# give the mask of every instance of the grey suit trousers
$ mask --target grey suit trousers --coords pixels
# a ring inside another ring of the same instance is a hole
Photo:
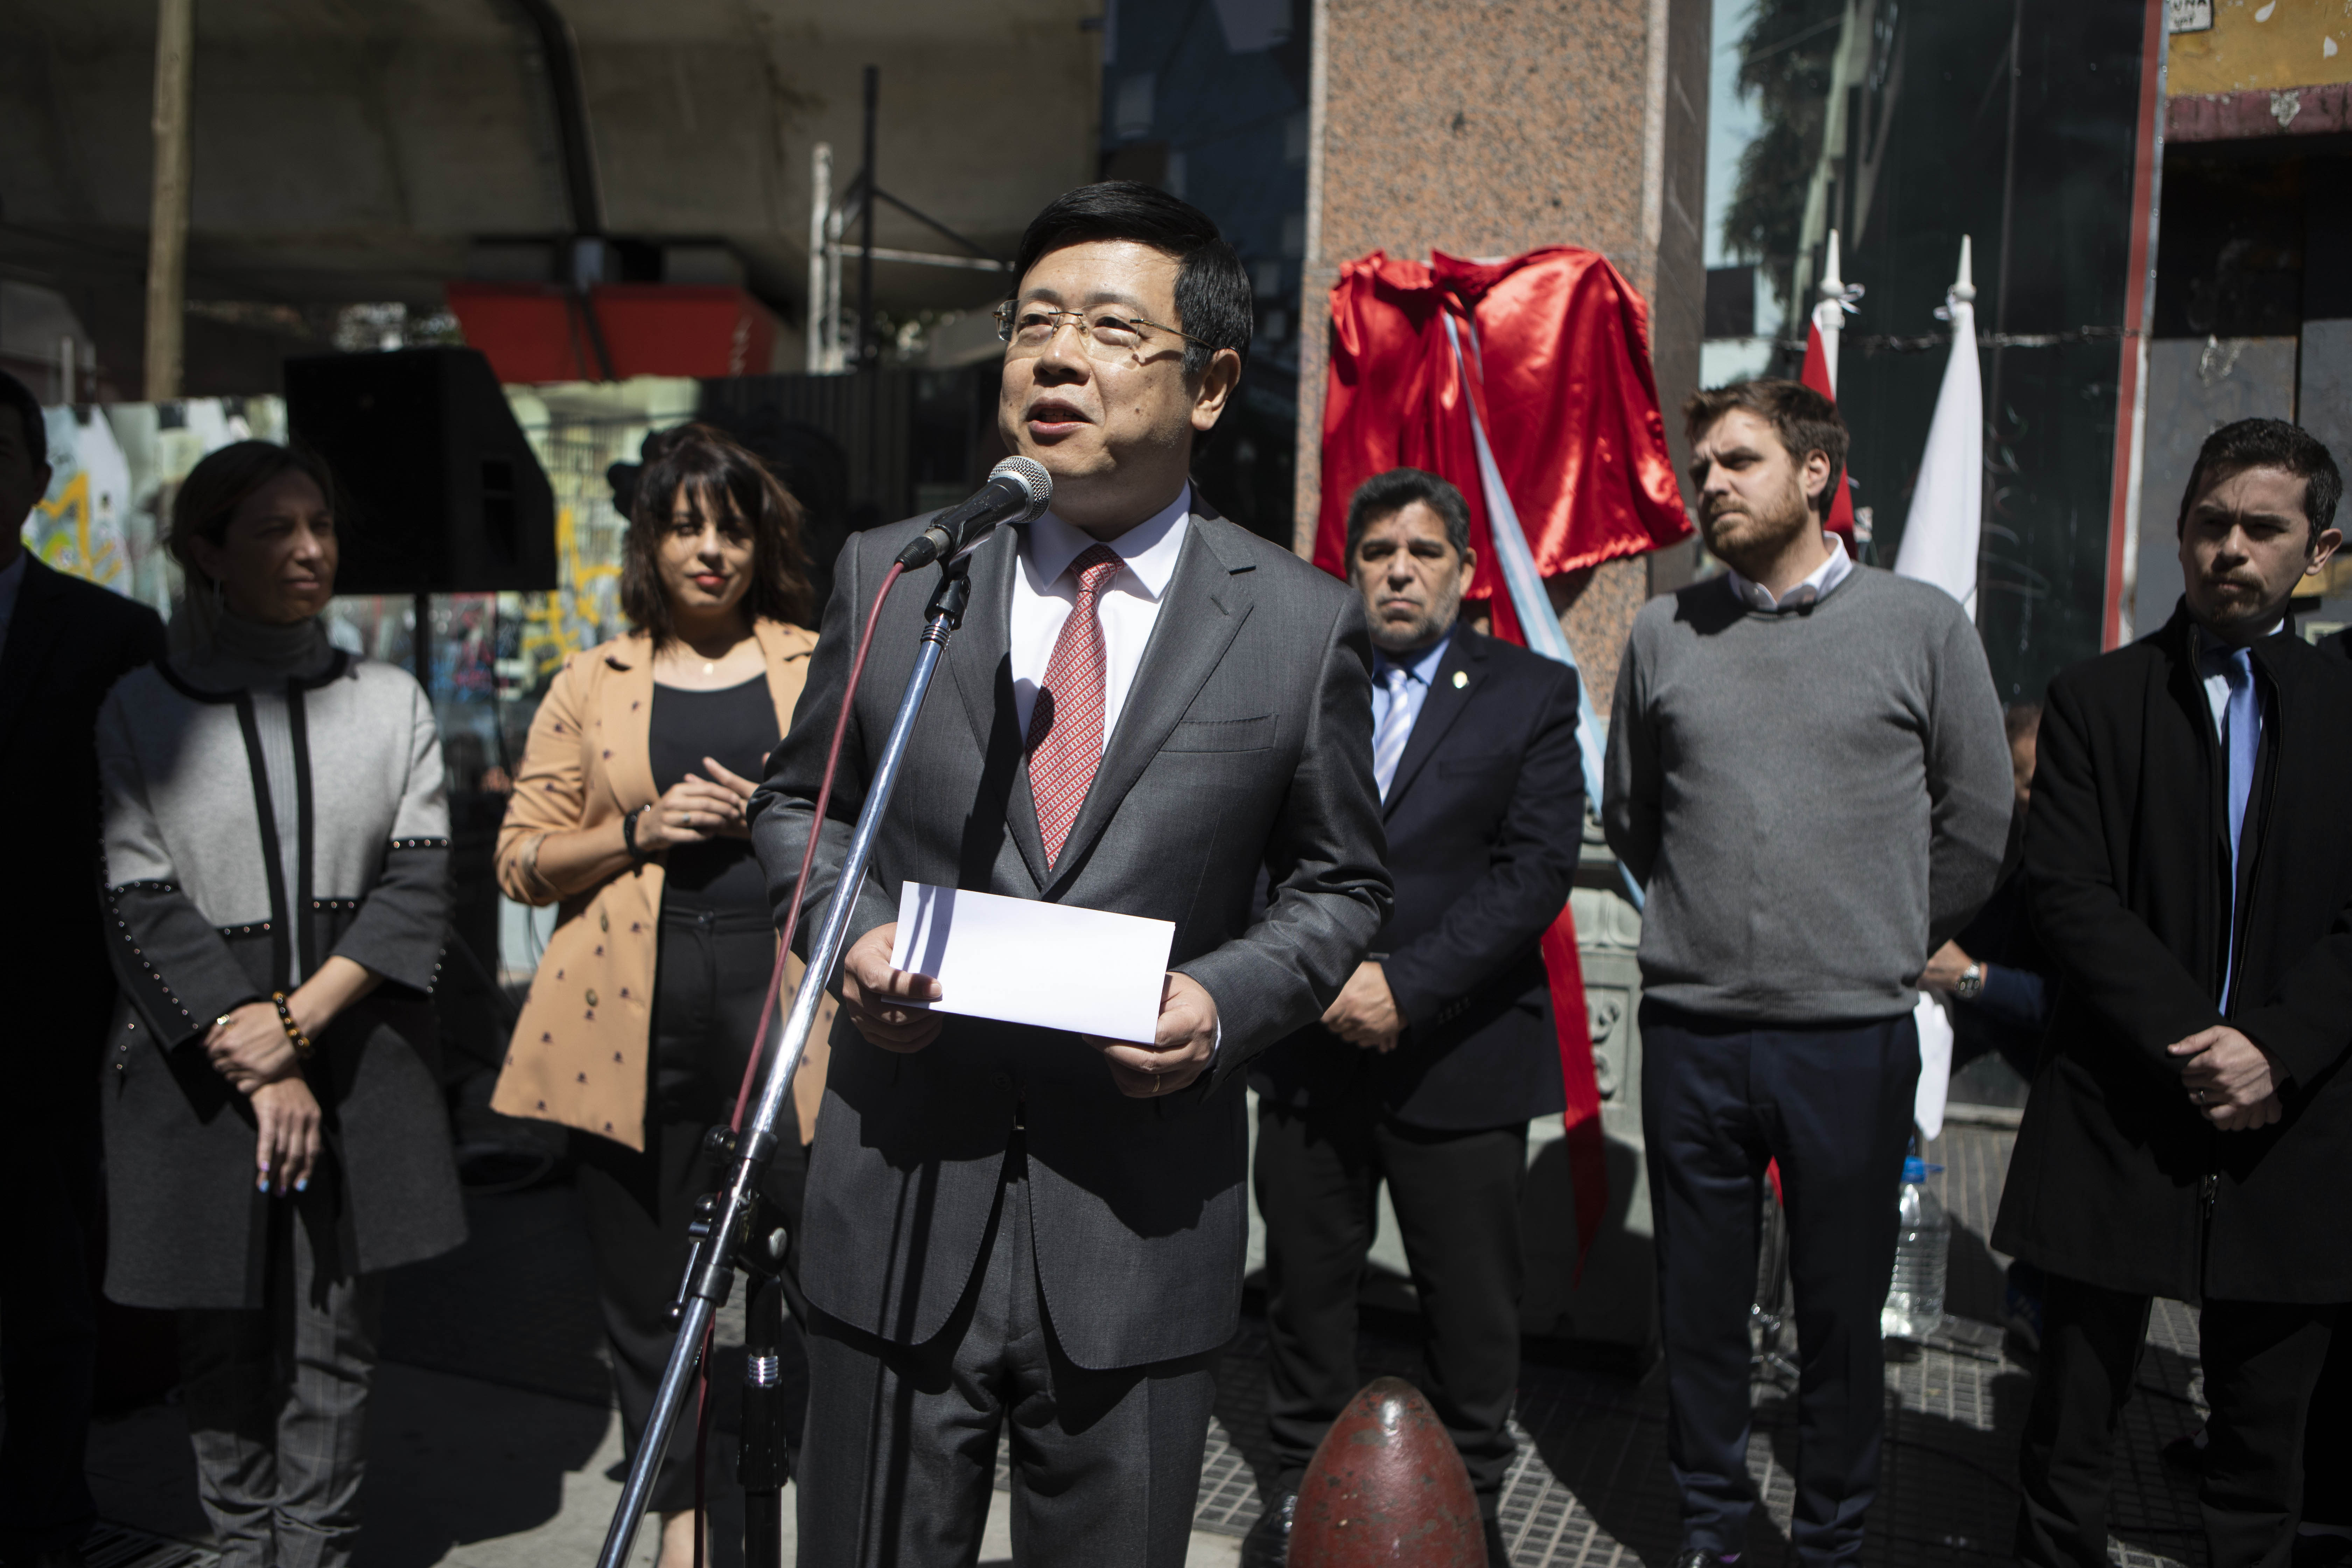
[[[177,1317],[184,1404],[196,1460],[200,1498],[222,1552],[221,1568],[344,1568],[358,1542],[365,1404],[375,1360],[383,1278],[346,1274],[335,1258],[335,1217],[315,1189],[309,1198],[272,1199],[266,1305],[261,1310],[182,1310]]]
[[[1013,1555],[1026,1568],[1181,1568],[1186,1556],[1214,1391],[1214,1353],[1100,1372],[1076,1367],[1063,1352],[1048,1316],[1034,1262],[1024,1139],[1015,1133],[975,1274],[943,1330],[913,1348],[885,1342],[817,1311],[809,1328],[810,1405],[796,1479],[801,1568],[969,1568],[978,1561],[1001,1429],[1010,1419]]]

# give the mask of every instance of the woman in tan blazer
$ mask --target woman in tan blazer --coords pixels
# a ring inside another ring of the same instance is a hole
[[[808,612],[798,507],[755,458],[715,429],[688,425],[650,444],[625,546],[621,604],[636,630],[564,661],[539,710],[499,837],[497,871],[505,893],[528,904],[559,904],[561,920],[541,957],[492,1102],[500,1112],[556,1121],[572,1130],[572,1164],[593,1244],[626,1443],[635,1450],[674,1336],[666,1310],[683,1268],[692,1203],[719,1174],[699,1147],[704,1131],[727,1119],[747,1059],[777,945],[764,879],[750,844],[744,809],[770,752],[789,725],[816,637],[799,625]],[[690,1443],[673,1444],[651,1500],[664,1518],[662,1568],[681,1568],[692,1559]],[[788,1139],[770,1175],[770,1194],[796,1234],[804,1157]],[[814,1049],[794,1087],[804,1129],[813,1126],[824,1063]]]

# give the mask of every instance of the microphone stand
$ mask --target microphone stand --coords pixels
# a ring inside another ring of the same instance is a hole
[[[695,1243],[673,1313],[679,1328],[598,1561],[598,1568],[625,1568],[660,1464],[695,1376],[704,1338],[730,1290],[734,1271],[748,1242],[763,1178],[777,1144],[777,1126],[827,983],[840,963],[856,898],[916,722],[948,640],[960,626],[971,597],[967,553],[942,563],[942,579],[930,598],[917,655],[792,1008],[777,1037],[752,1118],[739,1136],[719,1127],[709,1134],[709,1146],[732,1155],[734,1163],[722,1193],[701,1200],[713,1213],[692,1227]],[[824,824],[812,820],[809,832],[820,832]],[[775,1568],[755,1561],[750,1568]]]

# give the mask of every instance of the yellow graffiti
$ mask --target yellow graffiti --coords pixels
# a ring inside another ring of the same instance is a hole
[[[37,502],[37,510],[53,523],[65,522],[68,529],[51,527],[37,550],[44,564],[101,585],[110,585],[123,572],[121,544],[112,541],[102,542],[94,549],[91,535],[92,513],[89,473],[84,471],[74,474],[65,484],[56,501]]]
[[[517,651],[530,666],[533,683],[557,667],[564,658],[589,646],[591,632],[603,624],[593,602],[586,602],[587,591],[595,584],[617,580],[622,570],[617,563],[590,563],[582,557],[575,509],[568,505],[558,508],[555,538],[560,583],[554,593],[528,596],[523,616],[525,625]]]

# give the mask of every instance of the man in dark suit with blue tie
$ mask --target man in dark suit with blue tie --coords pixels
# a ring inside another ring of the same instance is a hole
[[[2333,524],[2342,478],[2322,444],[2286,422],[2254,418],[2222,426],[2204,443],[2177,521],[2185,590],[2179,607],[2152,636],[2064,671],[2049,687],[2024,852],[2034,919],[2063,985],[2007,1177],[1991,1244],[2047,1273],[2042,1343],[2020,1448],[2021,1510],[2014,1557],[2037,1568],[2105,1563],[2110,1460],[2156,1296],[2198,1301],[2208,1436],[2199,1492],[2210,1563],[2286,1568],[2294,1553],[2306,1415],[2352,1291],[2352,1202],[2344,1173],[2352,1139],[2352,832],[2342,793],[2352,766],[2352,671],[2295,634],[2289,605],[2343,543]]]
[[[1564,1100],[1551,1004],[1538,942],[1569,899],[1585,820],[1576,671],[1461,626],[1457,613],[1475,563],[1463,497],[1447,481],[1405,468],[1368,479],[1350,501],[1347,558],[1373,632],[1374,779],[1381,790],[1396,908],[1362,963],[1322,1019],[1266,1053],[1251,1075],[1260,1095],[1254,1186],[1266,1227],[1271,1430],[1281,1465],[1280,1488],[1251,1547],[1253,1558],[1276,1561],[1307,1463],[1361,1380],[1356,1360],[1357,1292],[1374,1228],[1377,1188],[1387,1182],[1425,1324],[1431,1398],[1464,1459],[1480,1500],[1492,1562],[1507,1563],[1495,1510],[1515,1446],[1507,1429],[1518,1368],[1518,1303],[1523,1268],[1517,1215],[1530,1119],[1561,1112]]]

